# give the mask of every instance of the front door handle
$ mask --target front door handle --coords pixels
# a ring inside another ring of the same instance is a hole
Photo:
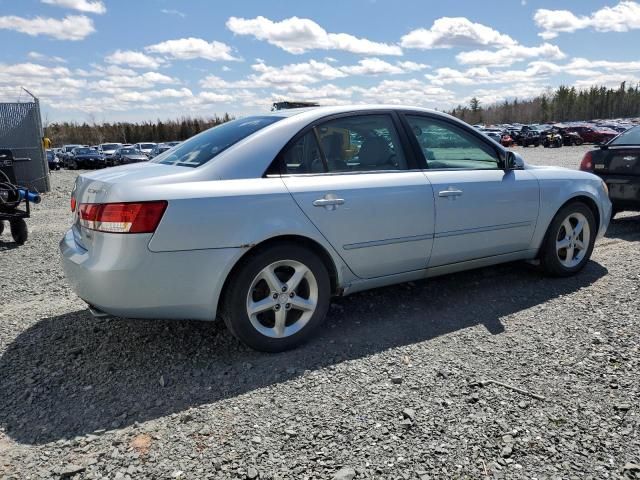
[[[344,199],[338,198],[323,198],[313,201],[313,205],[318,207],[325,206],[332,206],[341,205],[345,203]]]
[[[440,191],[438,195],[440,196],[438,197],[453,197],[460,196],[463,194],[462,190],[456,189],[450,187],[446,190]]]

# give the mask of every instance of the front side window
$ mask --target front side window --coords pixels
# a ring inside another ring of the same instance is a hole
[[[183,142],[176,147],[157,156],[150,162],[164,164],[191,167],[198,167],[211,160],[220,153],[236,143],[258,131],[282,119],[283,117],[269,115],[248,117],[227,122],[199,134]]]
[[[500,169],[500,163],[497,153],[493,148],[472,134],[445,122],[426,117],[407,115],[406,118],[423,154],[427,164],[427,168],[434,169]]]

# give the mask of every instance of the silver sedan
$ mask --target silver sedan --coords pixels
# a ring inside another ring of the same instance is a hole
[[[290,349],[310,337],[322,324],[332,296],[504,262],[537,259],[546,273],[562,277],[578,273],[589,259],[596,239],[604,234],[612,212],[605,183],[590,173],[550,167],[534,167],[466,124],[442,113],[413,107],[357,106],[289,110],[234,120],[204,132],[147,162],[79,175],[72,193],[73,225],[60,243],[66,277],[94,314],[128,317],[214,320],[220,316],[236,337],[256,350],[275,351]]]

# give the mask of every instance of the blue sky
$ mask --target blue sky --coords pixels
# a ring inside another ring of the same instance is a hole
[[[275,100],[313,100],[324,104],[369,103],[402,103],[443,109],[468,102],[475,95],[485,104],[535,95],[561,84],[579,87],[640,82],[640,3],[631,0],[613,1],[506,0],[496,1],[461,0],[448,2],[419,0],[324,0],[320,2],[284,0],[239,0],[231,1],[181,0],[0,0],[0,101],[17,99],[22,85],[40,98],[47,121],[70,120],[81,121],[148,120],[229,113],[237,115],[266,111]]]

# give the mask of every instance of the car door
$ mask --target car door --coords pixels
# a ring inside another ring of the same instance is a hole
[[[404,116],[407,129],[412,132],[414,145],[422,154],[426,163],[425,174],[432,185],[434,192],[436,216],[433,248],[429,263],[431,267],[522,251],[529,249],[537,221],[540,199],[539,181],[527,170],[503,170],[497,148],[478,134],[453,122],[426,115],[409,115]]]
[[[370,278],[425,269],[432,249],[434,221],[433,191],[427,179],[415,163],[411,153],[406,147],[406,137],[401,138],[395,118],[391,112],[381,113],[346,115],[322,121],[308,127],[292,140],[281,156],[282,179],[300,208],[340,255],[352,271],[361,278]]]

